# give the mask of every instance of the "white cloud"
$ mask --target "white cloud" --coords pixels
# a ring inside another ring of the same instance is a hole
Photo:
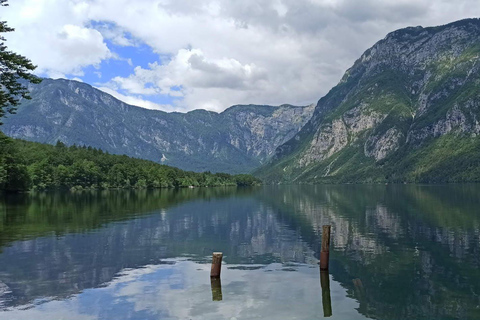
[[[266,71],[253,64],[244,64],[234,59],[207,59],[200,49],[181,49],[170,61],[162,65],[156,63],[150,64],[148,69],[137,67],[132,75],[126,78],[116,77],[112,80],[116,85],[132,94],[151,95],[157,94],[168,95],[175,97],[181,97],[185,99],[179,106],[187,109],[191,106],[196,108],[200,107],[206,109],[219,111],[225,108],[225,104],[229,102],[229,99],[222,99],[227,91],[230,96],[245,92],[257,92],[266,89],[268,76]],[[203,96],[201,100],[195,101],[199,96]]]
[[[144,99],[139,96],[129,95],[125,95],[118,92],[114,89],[107,87],[95,87],[98,89],[109,94],[118,99],[128,104],[148,109],[156,110],[171,111],[175,111],[173,107],[169,105],[163,105],[154,103],[150,101]]]
[[[18,30],[9,37],[8,46],[27,56],[39,66],[39,70],[53,76],[68,74],[81,75],[84,66],[97,64],[104,59],[117,58],[105,45],[104,39],[109,39],[120,46],[133,46],[143,41],[162,57],[161,61],[152,61],[148,68],[137,67],[129,77],[115,77],[112,83],[137,99],[147,100],[149,95],[168,94],[184,97],[174,107],[180,109],[204,108],[221,110],[233,104],[245,103],[276,104],[286,103],[307,104],[316,101],[337,83],[346,69],[369,47],[395,29],[413,25],[438,25],[465,18],[480,15],[480,2],[472,0],[447,1],[415,0],[386,1],[382,0],[248,0],[239,1],[213,0],[14,0],[6,10],[5,19]]]
[[[111,53],[104,42],[101,33],[94,29],[85,27],[82,22],[87,18],[88,5],[83,2],[72,0],[68,1],[46,0],[25,0],[21,1],[10,2],[2,16],[11,26],[15,28],[15,32],[6,34],[8,48],[30,58],[34,64],[38,65],[37,72],[56,78],[68,74],[79,76],[83,75],[82,68],[91,65],[97,65],[104,59],[111,58]]]
[[[127,36],[124,30],[115,25],[110,24],[106,23],[102,23],[94,27],[102,34],[105,39],[111,40],[115,45],[124,46],[135,46],[137,45],[134,40],[128,37]]]

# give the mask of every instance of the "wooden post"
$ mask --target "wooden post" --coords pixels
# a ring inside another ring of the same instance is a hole
[[[329,225],[325,225],[323,226],[322,235],[322,240],[320,258],[320,269],[323,270],[328,270],[329,266],[329,256],[330,236],[331,226]]]
[[[323,307],[324,317],[328,317],[332,316],[331,296],[330,292],[330,288],[329,273],[326,271],[320,271],[320,279],[322,291],[322,303]]]
[[[222,301],[223,297],[222,294],[221,279],[219,278],[213,278],[212,276],[211,281],[212,299],[212,301]]]
[[[214,252],[213,255],[212,259],[211,274],[210,273],[211,278],[219,278],[220,276],[221,270],[221,266],[223,255],[223,253],[219,252]]]

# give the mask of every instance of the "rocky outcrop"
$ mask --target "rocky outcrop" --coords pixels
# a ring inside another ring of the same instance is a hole
[[[385,133],[380,136],[371,135],[367,140],[364,147],[364,152],[366,157],[373,157],[377,161],[384,159],[389,154],[396,151],[400,146],[401,140],[403,137],[403,133],[399,130],[395,127],[388,129]]]
[[[300,166],[306,166],[310,164],[330,157],[347,146],[350,143],[354,141],[365,131],[372,128],[378,123],[383,120],[384,115],[374,112],[368,111],[368,105],[363,105],[346,112],[338,119],[334,119],[331,123],[327,123],[318,128],[310,144],[309,148],[303,155],[299,162]]]

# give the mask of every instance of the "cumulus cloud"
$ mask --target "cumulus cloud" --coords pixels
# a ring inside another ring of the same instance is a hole
[[[125,95],[120,93],[114,89],[107,87],[95,87],[98,89],[113,96],[114,97],[128,104],[148,109],[157,110],[172,111],[176,111],[173,107],[169,105],[163,105],[152,102],[144,99],[139,96],[129,95]]]
[[[368,48],[392,30],[413,25],[437,25],[480,15],[480,2],[472,0],[447,1],[415,0],[386,1],[382,0],[248,0],[239,1],[217,0],[89,0],[16,0],[10,3],[5,19],[18,30],[8,37],[9,46],[32,59],[39,67],[39,71],[51,76],[70,74],[81,76],[84,66],[95,65],[106,59],[121,58],[112,53],[105,43],[107,39],[118,46],[135,46],[141,43],[148,45],[158,56],[158,61],[150,61],[148,66],[137,66],[131,75],[106,79],[110,88],[116,87],[125,93],[121,99],[129,96],[146,101],[156,94],[175,96],[173,108],[184,110],[199,108],[222,110],[233,104],[248,103],[271,104],[308,104],[316,101],[337,83],[346,69]]]
[[[103,22],[98,24],[92,24],[92,26],[98,30],[102,35],[106,39],[111,40],[113,44],[120,46],[137,46],[135,39],[131,39],[123,29],[116,25],[108,23]]]
[[[63,77],[67,74],[78,76],[83,75],[82,68],[92,65],[98,65],[102,60],[111,58],[112,54],[104,42],[101,34],[98,30],[86,27],[82,22],[85,18],[88,7],[85,3],[77,1],[67,1],[63,2],[50,0],[28,0],[11,3],[3,16],[16,31],[6,35],[9,48],[26,56],[39,66],[37,72],[54,78]]]
[[[222,100],[222,95],[230,91],[230,96],[236,92],[258,92],[264,89],[268,83],[268,75],[266,70],[258,67],[254,64],[244,64],[234,59],[207,59],[200,49],[181,49],[172,59],[164,64],[153,63],[146,69],[137,67],[132,75],[126,78],[116,77],[111,80],[121,89],[133,94],[150,95],[160,94],[183,98],[180,107],[187,109],[189,105],[219,111],[225,108],[226,101]],[[202,92],[202,99],[197,99]]]

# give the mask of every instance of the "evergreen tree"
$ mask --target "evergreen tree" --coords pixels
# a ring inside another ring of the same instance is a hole
[[[35,83],[40,83],[42,80],[29,72],[33,71],[36,67],[26,58],[8,50],[5,44],[6,39],[1,34],[14,31],[14,29],[8,26],[6,21],[0,21],[0,119],[2,117],[7,113],[13,113],[18,105],[21,98],[30,99],[27,88],[19,82],[20,78]],[[0,7],[8,6],[7,0],[0,0]]]

